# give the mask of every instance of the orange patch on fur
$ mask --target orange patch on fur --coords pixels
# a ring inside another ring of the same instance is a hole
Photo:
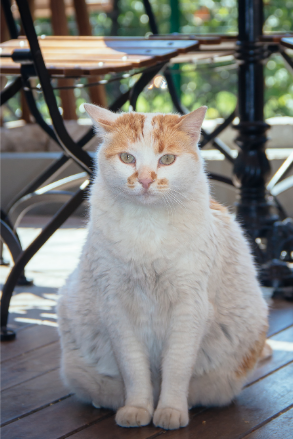
[[[153,181],[155,181],[157,177],[157,175],[153,170],[151,173],[151,177]]]
[[[221,215],[218,217],[222,218],[225,223],[229,223],[230,222],[230,218],[228,209],[224,206],[219,203],[213,199],[211,197],[210,202],[210,209],[214,211],[219,212],[224,215]]]
[[[221,212],[224,213],[228,213],[228,212],[227,208],[216,201],[215,200],[211,198],[210,201],[210,207],[212,210],[216,210]]]
[[[159,180],[158,181],[157,183],[159,186],[168,185],[168,179],[164,178]]]
[[[136,180],[138,176],[138,172],[136,170],[136,172],[129,177],[128,176],[127,182],[129,186],[134,186]]]
[[[186,152],[192,154],[197,161],[198,156],[193,144],[192,139],[187,133],[179,129],[177,125],[180,120],[180,116],[176,115],[158,115],[153,117],[152,121],[152,125],[153,129],[152,135],[154,143],[154,149],[156,153],[160,153],[164,152],[176,155],[180,155],[181,153]]]
[[[246,376],[251,371],[252,371],[255,366],[257,362],[261,357],[262,352],[265,344],[266,338],[267,328],[265,328],[261,333],[259,338],[250,349],[248,353],[244,356],[237,370],[236,369],[236,374],[237,378],[242,378]]]
[[[105,154],[106,158],[110,158],[122,152],[126,152],[129,143],[133,143],[139,140],[139,138],[143,136],[143,132],[144,124],[146,116],[142,114],[132,113],[125,113],[117,118],[117,119],[109,131],[111,136],[111,141],[109,145],[106,149]]]
[[[144,122],[145,122],[146,116],[142,114],[132,113],[126,113],[118,117],[116,121],[113,125],[113,129],[116,131],[120,131],[124,132],[126,131],[130,142],[134,142],[138,140],[143,134]]]

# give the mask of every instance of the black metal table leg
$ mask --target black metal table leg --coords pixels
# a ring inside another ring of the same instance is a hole
[[[270,173],[270,165],[265,152],[265,147],[269,125],[265,123],[263,111],[264,105],[264,84],[263,61],[270,56],[270,52],[267,47],[259,42],[262,33],[263,15],[263,5],[262,0],[238,0],[239,15],[238,13],[239,37],[237,44],[236,56],[239,61],[238,74],[238,108],[240,123],[235,127],[239,132],[236,142],[240,149],[238,156],[234,163],[234,174],[239,184],[239,198],[237,204],[237,216],[250,238],[257,261],[261,267],[260,279],[264,285],[276,287],[293,286],[293,273],[288,264],[289,260],[281,260],[281,252],[285,249],[289,251],[292,244],[292,226],[290,221],[285,223],[279,221],[279,216],[273,212],[266,188],[266,183]],[[262,248],[257,244],[262,243]],[[276,243],[282,243],[282,247]]]
[[[238,108],[240,123],[233,127],[240,132],[235,141],[240,148],[238,156],[234,164],[234,173],[240,183],[240,197],[237,207],[238,216],[246,230],[255,238],[259,237],[259,231],[262,227],[273,223],[277,218],[270,213],[270,205],[267,200],[265,183],[270,173],[270,165],[265,152],[265,144],[267,140],[266,132],[270,126],[264,122],[263,108],[264,104],[264,90],[263,61],[268,55],[264,46],[259,44],[260,29],[259,28],[262,0],[238,0],[239,10],[239,39],[237,43],[237,51],[236,55],[239,61],[238,74]]]

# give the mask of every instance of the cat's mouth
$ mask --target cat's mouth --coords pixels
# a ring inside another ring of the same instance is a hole
[[[152,191],[143,189],[140,193],[137,194],[141,202],[146,203],[150,201],[154,198],[156,194]]]
[[[141,193],[140,196],[146,199],[150,198],[154,196],[154,194],[148,191],[145,191]]]

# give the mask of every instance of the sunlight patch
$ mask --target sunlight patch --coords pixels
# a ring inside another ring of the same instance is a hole
[[[267,342],[272,348],[273,350],[282,351],[293,352],[293,342],[291,342],[272,340],[268,339]]]
[[[12,296],[10,304],[10,310],[9,308],[10,313],[26,314],[28,310],[35,309],[39,309],[45,311],[51,311],[56,306],[57,302],[56,300],[49,299],[38,296],[32,293],[20,293]]]
[[[41,317],[55,319],[57,320],[57,314],[51,313],[41,313],[40,316]]]
[[[57,322],[52,322],[47,320],[43,320],[28,318],[24,318],[18,317],[14,319],[14,320],[18,322],[34,324],[50,326],[54,327],[58,327],[58,326]]]

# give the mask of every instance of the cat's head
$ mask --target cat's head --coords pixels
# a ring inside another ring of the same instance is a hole
[[[133,112],[116,114],[100,107],[85,103],[85,109],[94,122],[98,133],[103,139],[98,155],[98,171],[109,189],[116,195],[129,199],[133,202],[144,204],[170,202],[174,199],[188,195],[199,179],[203,174],[202,164],[197,145],[199,140],[201,127],[206,111],[206,107],[202,107],[185,116],[181,116],[173,114],[147,114]]]

